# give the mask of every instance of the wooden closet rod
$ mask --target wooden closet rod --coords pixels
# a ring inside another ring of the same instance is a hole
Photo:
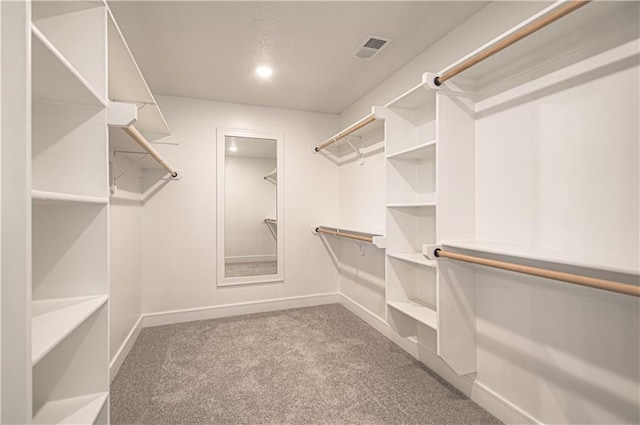
[[[140,146],[150,155],[164,168],[169,172],[172,177],[177,177],[178,175],[175,169],[168,164],[155,149],[133,125],[128,127],[122,127],[125,132]]]
[[[320,227],[318,227],[314,230],[318,233],[324,233],[329,235],[343,237],[363,241],[371,243],[373,242],[373,237],[369,236],[363,236],[339,231],[335,231],[327,229]]]
[[[433,254],[437,257],[442,257],[506,270],[560,281],[566,282],[578,285],[585,286],[633,296],[640,297],[640,286],[622,283],[589,277],[522,265],[461,254],[436,249]]]
[[[361,120],[355,123],[351,126],[329,139],[314,148],[317,153],[328,146],[349,135],[361,128],[376,120],[376,118],[372,113]]]
[[[481,49],[462,62],[452,66],[434,79],[434,84],[438,86],[455,76],[509,46],[565,16],[590,2],[590,0],[573,0],[560,3],[554,10],[535,19],[516,31],[493,43]]]

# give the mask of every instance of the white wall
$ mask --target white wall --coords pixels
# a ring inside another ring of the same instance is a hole
[[[636,55],[628,61],[610,51],[611,60],[583,61],[578,72],[563,68],[560,81],[544,89],[534,82],[519,87],[517,92],[526,94],[517,98],[504,94],[485,101],[492,107],[479,110],[480,117],[476,122],[476,222],[478,239],[530,245],[566,251],[629,257],[639,260],[640,151],[639,106],[640,81],[638,40],[631,46]],[[640,423],[640,303],[637,298],[485,269],[477,269],[478,381],[543,423]],[[604,275],[607,279],[618,280],[625,277]]]
[[[227,156],[225,162],[225,256],[240,260],[244,259],[248,261],[274,260],[276,255],[276,240],[267,226],[264,222],[264,218],[276,219],[276,185],[263,178],[276,167],[276,159]]]
[[[110,334],[110,357],[112,361],[125,342],[127,337],[140,317],[142,310],[142,280],[141,226],[142,206],[141,201],[131,200],[140,196],[141,188],[141,180],[137,169],[128,172],[119,178],[116,193],[110,198],[109,215],[109,245],[110,267],[109,310]]]
[[[514,88],[510,98],[484,98],[476,128],[476,204],[477,238],[558,248],[639,257],[639,206],[638,55],[634,59],[602,61],[597,68],[583,68],[580,76],[572,69],[561,69],[545,87],[527,84]],[[640,370],[640,304],[636,298],[552,283],[539,279],[477,268],[477,294],[478,370],[473,397],[502,401],[530,419],[544,423],[640,423]],[[367,114],[372,105],[382,105],[418,83],[424,71],[436,72],[549,4],[538,2],[498,2],[490,4],[342,113],[341,125],[347,125]],[[369,285],[341,276],[341,291],[379,317],[383,291],[376,297]],[[340,179],[341,193],[356,190],[355,179]],[[629,19],[617,19],[623,26],[637,18],[637,9],[628,11]],[[585,29],[585,37],[596,28]],[[356,259],[355,252],[343,256]]]
[[[331,115],[163,96],[159,96],[158,101],[176,138],[183,140],[180,146],[157,145],[158,150],[173,165],[184,172],[184,178],[166,185],[145,203],[143,210],[142,242],[143,256],[143,311],[147,313],[169,311],[338,292],[337,272],[318,237],[311,233],[312,226],[325,221],[336,222],[338,218],[338,200],[335,194],[338,183],[338,174],[334,164],[321,156],[312,154],[313,147],[337,130],[337,116]],[[285,282],[216,288],[216,149],[216,128],[237,129],[284,134],[284,170],[278,170],[278,180],[284,183],[284,232]]]
[[[349,229],[381,234],[385,235],[386,207],[386,180],[384,146],[379,144],[365,156],[363,165],[356,159],[339,166],[340,187],[339,185],[340,226]],[[384,250],[369,244],[349,240],[340,239],[331,241],[340,265],[340,293],[355,300],[361,305],[381,318],[385,319],[385,265]]]
[[[457,28],[446,35],[433,45],[380,84],[373,90],[355,102],[340,114],[340,121],[343,126],[349,125],[369,113],[372,106],[383,105],[407,91],[421,82],[421,77],[424,72],[437,72],[524,20],[548,6],[552,2],[542,1],[500,1],[490,3],[468,19]]]

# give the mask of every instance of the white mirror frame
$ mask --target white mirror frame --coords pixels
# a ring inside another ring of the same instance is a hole
[[[283,135],[230,129],[217,129],[217,191],[216,195],[217,199],[217,287],[243,285],[283,281],[284,276],[284,186]],[[276,189],[276,199],[277,243],[276,249],[277,257],[277,273],[271,275],[232,277],[225,277],[225,160],[226,156],[225,149],[225,139],[227,137],[238,137],[268,139],[276,140],[277,155],[276,162],[278,183]]]

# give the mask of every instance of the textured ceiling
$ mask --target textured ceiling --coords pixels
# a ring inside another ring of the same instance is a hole
[[[153,93],[248,104],[335,113],[339,113],[400,68],[486,4],[482,1],[347,2],[339,1],[316,2],[174,1],[116,1],[109,4]],[[369,33],[394,39],[374,60],[364,61],[349,56]],[[258,64],[270,64],[275,71],[269,81],[258,78],[254,71]]]

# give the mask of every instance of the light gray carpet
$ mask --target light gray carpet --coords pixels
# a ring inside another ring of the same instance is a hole
[[[267,261],[265,262],[256,262],[234,263],[229,263],[225,264],[225,277],[257,276],[277,274],[277,261]]]
[[[342,306],[330,305],[149,328],[142,331],[111,386],[111,424],[442,424],[500,424],[496,419]]]

